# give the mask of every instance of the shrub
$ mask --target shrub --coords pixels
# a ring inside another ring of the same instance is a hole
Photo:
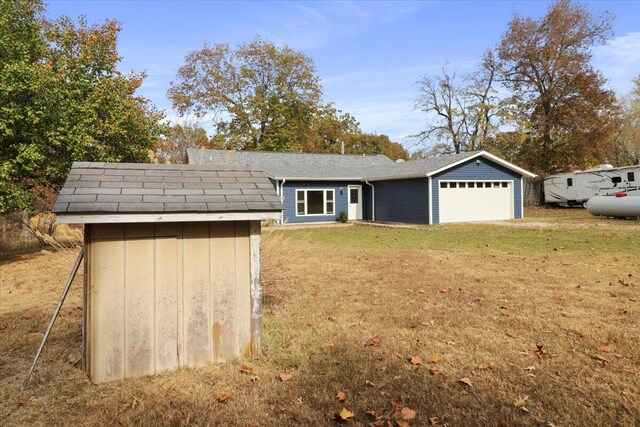
[[[339,212],[338,219],[340,222],[345,223],[348,221],[348,215],[346,211],[344,210],[343,210]]]

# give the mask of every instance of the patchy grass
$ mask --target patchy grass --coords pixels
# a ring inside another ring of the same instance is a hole
[[[375,420],[368,410],[393,419],[395,406],[416,410],[415,425],[607,425],[634,426],[640,424],[640,266],[637,229],[614,222],[606,227],[522,227],[486,225],[450,225],[409,230],[358,226],[343,228],[266,231],[264,238],[264,356],[255,362],[239,361],[95,386],[90,384],[79,369],[81,305],[80,281],[76,282],[53,333],[32,385],[25,391],[20,386],[76,254],[75,250],[16,257],[1,261],[0,318],[0,421],[4,424],[138,424],[331,425],[343,406],[355,414],[349,423],[363,426]],[[257,382],[239,370],[248,363],[258,376]],[[379,345],[365,346],[369,337],[379,335]],[[411,365],[408,356],[422,357],[423,365]],[[335,398],[338,390],[347,393],[344,403]],[[279,373],[292,374],[291,380],[282,382]],[[216,399],[234,393],[224,404]],[[473,386],[458,382],[466,377]]]

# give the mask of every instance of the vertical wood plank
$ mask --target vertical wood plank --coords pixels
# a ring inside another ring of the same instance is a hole
[[[83,308],[82,331],[82,368],[85,373],[90,376],[90,348],[89,331],[90,319],[89,315],[90,311],[89,299],[90,281],[90,274],[89,270],[91,255],[91,225],[86,224],[83,231],[85,254],[83,270]]]
[[[125,313],[124,315],[125,297],[124,266],[125,247],[124,240],[124,226],[115,224],[111,225],[92,225],[92,242],[90,274],[90,306],[91,310],[90,343],[91,354],[89,363],[92,380],[96,383],[123,378],[125,374],[124,358]],[[95,238],[102,235],[115,237],[109,240]]]
[[[262,301],[260,277],[261,272],[260,259],[261,229],[261,225],[260,221],[251,221],[249,226],[250,240],[250,266],[251,310],[251,353],[252,357],[258,357],[261,353],[262,349],[261,338],[261,323]]]
[[[154,347],[155,351],[155,371],[160,372],[179,367],[178,300],[179,273],[178,266],[178,236],[180,229],[179,224],[169,223],[155,225],[155,243],[156,247],[155,256],[155,339]]]
[[[127,224],[125,228],[126,251],[125,260],[125,304],[126,376],[136,376],[155,372],[153,353],[154,347],[154,304],[155,276],[154,265],[155,261],[153,231],[153,224]]]
[[[235,224],[231,222],[219,222],[211,224],[211,264],[212,268],[211,285],[212,298],[211,303],[212,317],[211,321],[213,348],[212,360],[216,362],[223,361],[236,356],[237,340],[234,317],[235,307],[235,286],[236,282],[235,271]]]
[[[236,249],[235,253],[236,259],[235,265],[236,269],[236,304],[235,322],[237,334],[238,346],[237,355],[251,355],[251,287],[250,258],[249,221],[239,221],[235,223],[236,235]]]
[[[200,223],[196,222],[183,224],[183,313],[184,319],[183,324],[185,364],[189,366],[195,366],[202,365],[210,361],[211,336],[210,331],[210,308],[209,293],[210,289],[209,250],[209,224],[205,222]]]

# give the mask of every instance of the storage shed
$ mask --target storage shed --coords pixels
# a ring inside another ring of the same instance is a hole
[[[84,368],[94,383],[170,370],[182,366],[196,366],[245,355],[257,355],[260,351],[260,247],[261,221],[279,219],[283,205],[264,172],[250,168],[173,165],[90,163],[74,163],[53,210],[61,223],[76,223],[85,225],[85,270],[83,332]]]

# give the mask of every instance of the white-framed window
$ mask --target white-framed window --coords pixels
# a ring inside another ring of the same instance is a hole
[[[330,215],[334,215],[335,209],[335,189],[296,189],[296,216],[309,216]]]

